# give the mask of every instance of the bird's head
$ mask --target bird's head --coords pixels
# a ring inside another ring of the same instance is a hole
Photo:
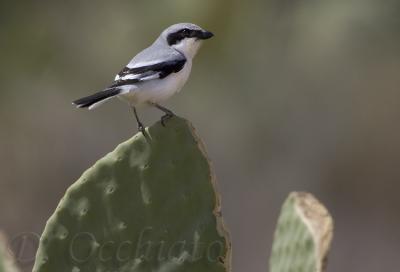
[[[188,23],[179,23],[181,24],[176,24],[169,27],[161,34],[161,39],[173,48],[184,54],[186,58],[193,58],[196,54],[201,45],[203,40],[209,39],[214,36],[213,33],[209,32],[194,24]]]

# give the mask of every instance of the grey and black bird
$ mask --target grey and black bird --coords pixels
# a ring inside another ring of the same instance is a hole
[[[145,105],[153,106],[161,110],[165,113],[161,119],[163,126],[170,117],[175,116],[173,112],[164,107],[159,104],[169,98],[174,94],[180,91],[188,79],[191,71],[193,59],[201,46],[203,40],[209,39],[214,36],[213,33],[209,32],[194,24],[188,23],[180,23],[171,26],[164,30],[152,45],[145,49],[134,57],[116,76],[112,84],[105,89],[92,95],[77,100],[73,102],[78,108],[87,108],[90,110],[95,108],[107,101],[115,97],[127,102],[132,109],[136,119],[140,131],[144,132],[144,127],[138,116],[137,107]]]

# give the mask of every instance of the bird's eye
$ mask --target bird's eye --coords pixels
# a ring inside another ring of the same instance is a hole
[[[186,36],[190,34],[190,31],[188,29],[184,29],[182,32],[182,34]]]

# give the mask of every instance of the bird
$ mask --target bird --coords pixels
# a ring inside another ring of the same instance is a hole
[[[111,99],[116,97],[128,103],[133,112],[140,132],[145,133],[145,128],[139,117],[137,108],[145,105],[155,107],[164,112],[164,114],[161,118],[161,123],[164,127],[167,121],[175,115],[172,111],[159,104],[181,90],[187,81],[191,72],[193,60],[201,46],[204,40],[212,38],[214,34],[192,23],[179,23],[168,27],[161,34],[154,43],[139,53],[116,75],[114,80],[108,87],[103,90],[77,100],[72,103],[78,108],[94,109]]]

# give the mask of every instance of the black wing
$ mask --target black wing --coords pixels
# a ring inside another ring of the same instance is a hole
[[[120,86],[129,85],[148,80],[157,79],[162,79],[168,76],[172,73],[176,73],[182,70],[186,62],[186,58],[181,58],[179,59],[166,61],[149,65],[136,67],[132,68],[126,67],[119,72],[117,79],[109,88],[120,87]]]

